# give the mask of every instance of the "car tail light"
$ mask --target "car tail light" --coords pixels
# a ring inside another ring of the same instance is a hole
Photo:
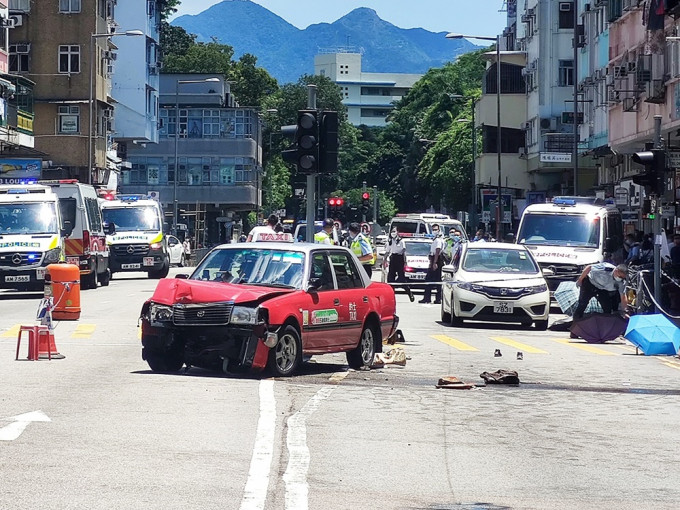
[[[89,254],[90,252],[90,234],[88,230],[83,230],[83,253],[85,254]]]
[[[404,269],[405,272],[414,272],[415,270],[414,268],[409,266],[405,266]]]

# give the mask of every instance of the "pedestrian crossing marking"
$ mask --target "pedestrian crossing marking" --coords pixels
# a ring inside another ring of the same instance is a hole
[[[452,338],[445,335],[431,335],[431,337],[437,340],[455,348],[461,351],[478,351],[478,349],[472,346],[458,340]]]
[[[71,335],[72,338],[90,338],[92,334],[96,328],[96,324],[79,324]]]
[[[17,338],[20,328],[21,324],[16,324],[7,330],[3,332],[1,336],[4,337],[10,337]]]
[[[488,337],[495,341],[518,349],[526,353],[544,354],[548,354],[547,351],[519,342],[507,338],[501,337]]]
[[[593,346],[589,344],[580,343],[565,339],[553,339],[553,341],[566,345],[580,349],[594,354],[611,356],[616,354],[612,352]]]

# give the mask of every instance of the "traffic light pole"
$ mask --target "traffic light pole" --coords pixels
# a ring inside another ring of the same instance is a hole
[[[377,234],[378,236],[377,227],[378,200],[377,186],[373,185],[373,225],[371,230],[373,246],[376,246]]]
[[[652,211],[654,215],[653,225],[654,241],[654,297],[655,303],[660,304],[662,299],[661,284],[661,237],[662,233],[661,228],[661,204],[662,194],[659,193],[661,186],[657,186],[657,190],[653,190],[657,196],[656,204],[657,204],[656,210]],[[654,115],[654,149],[664,149],[661,134],[661,125],[662,115]],[[656,176],[664,183],[665,159],[664,153],[664,165],[662,169],[656,168],[654,172],[661,173],[661,176]],[[657,313],[662,311],[656,306]]]
[[[363,195],[363,194],[366,190],[366,181],[363,181],[362,186],[362,197]],[[366,221],[366,214],[364,213],[362,213],[362,223],[365,223]]]
[[[317,173],[308,174],[306,178],[306,190],[307,194],[306,201],[306,241],[310,243],[314,243],[314,237],[315,231],[314,224],[315,220],[316,198],[316,185]],[[317,86],[309,84],[308,87],[308,109],[316,109],[316,100]]]

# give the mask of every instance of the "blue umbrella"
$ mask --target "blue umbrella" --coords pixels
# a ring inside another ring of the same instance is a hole
[[[554,293],[554,297],[561,309],[563,313],[572,316],[577,307],[579,298],[580,290],[575,281],[563,281],[558,286]],[[591,298],[584,312],[585,314],[592,313],[602,313],[603,311],[599,303],[596,298]]]
[[[630,318],[624,337],[643,352],[646,355],[656,355],[660,354],[669,355],[673,355],[677,354],[680,347],[680,329],[676,326],[666,317],[662,314],[652,314],[648,315],[635,315]]]

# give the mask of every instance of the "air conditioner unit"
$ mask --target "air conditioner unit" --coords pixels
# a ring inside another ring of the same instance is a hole
[[[621,92],[617,90],[609,87],[608,92],[608,98],[607,96],[608,101],[613,103],[617,103],[621,101],[620,93]]]
[[[116,53],[112,51],[105,51],[104,54],[104,59],[111,60],[116,60],[117,58],[117,53]]]
[[[594,71],[593,75],[593,79],[596,81],[600,81],[603,77],[603,75],[602,70],[598,69]]]
[[[627,63],[627,71],[628,73],[632,73],[636,72],[636,62],[632,61]]]
[[[15,18],[14,20],[12,16],[7,18],[0,18],[0,27],[9,28],[13,28],[16,26],[15,23]]]
[[[559,10],[562,12],[567,12],[571,11],[573,5],[572,2],[560,2],[559,5]]]
[[[149,67],[149,74],[152,75],[156,75],[160,72],[157,66],[153,65],[150,66]]]
[[[13,25],[11,26],[15,27],[22,26],[23,24],[23,16],[21,15],[12,15],[8,17],[8,20],[13,20]]]
[[[522,122],[520,126],[521,129],[523,130],[527,130],[531,127],[531,123],[529,122]]]
[[[627,76],[627,66],[623,65],[619,66],[614,66],[614,77],[619,78]]]
[[[543,130],[555,130],[556,128],[556,118],[554,117],[549,117],[547,118],[541,118],[540,121],[540,128]]]

